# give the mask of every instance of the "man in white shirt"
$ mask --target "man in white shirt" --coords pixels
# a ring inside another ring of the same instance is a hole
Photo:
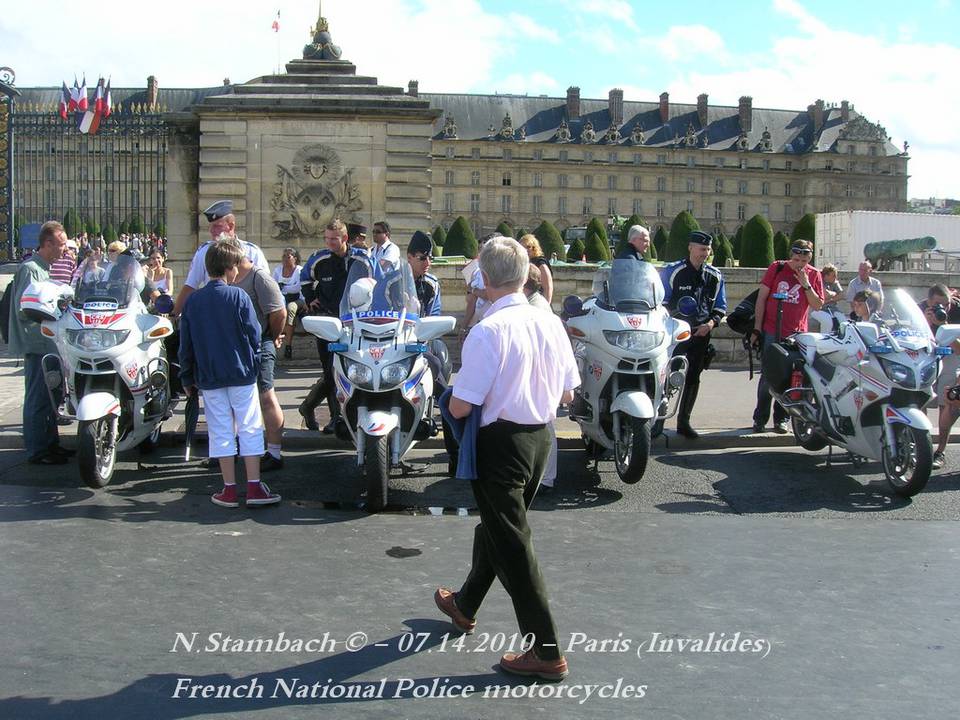
[[[874,295],[869,303],[871,313],[879,312],[883,306],[884,298],[881,283],[878,278],[872,276],[873,266],[869,260],[865,260],[858,266],[858,276],[853,279],[849,284],[845,293],[845,299],[852,304],[853,298],[858,292],[868,290]]]
[[[400,268],[401,255],[399,247],[390,241],[390,225],[385,221],[379,221],[373,225],[373,236],[374,244],[370,251],[371,259],[386,273]]]
[[[197,250],[192,260],[188,274],[177,296],[172,315],[179,315],[186,300],[194,291],[204,286],[209,280],[205,265],[206,254],[212,242],[217,240],[221,234],[238,240],[245,255],[257,267],[269,274],[270,270],[262,250],[254,244],[238,238],[236,234],[236,219],[233,213],[232,200],[222,200],[214,203],[203,211],[209,223],[211,242],[206,243]]]
[[[549,425],[560,402],[570,402],[580,381],[570,342],[559,318],[530,306],[522,290],[528,275],[528,253],[513,238],[497,237],[485,244],[480,256],[480,266],[491,305],[485,317],[470,331],[461,353],[462,363],[448,408],[455,418],[464,418],[472,412],[481,412],[476,446],[477,478],[471,482],[482,520],[475,531],[471,570],[459,593],[439,587],[434,595],[438,608],[452,619],[454,626],[465,633],[474,631],[476,614],[494,579],[498,577],[512,598],[521,633],[535,638],[532,648],[524,654],[506,653],[499,662],[504,672],[558,681],[568,674],[549,607],[545,586],[532,544],[526,513],[546,468],[550,446]]]

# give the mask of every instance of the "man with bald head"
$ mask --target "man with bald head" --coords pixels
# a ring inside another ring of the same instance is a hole
[[[852,304],[853,298],[858,292],[865,291],[870,291],[872,294],[872,298],[869,303],[871,313],[879,312],[882,309],[884,300],[881,282],[877,278],[872,276],[873,266],[869,260],[863,260],[858,267],[858,276],[853,279],[849,284],[845,294],[845,299]]]

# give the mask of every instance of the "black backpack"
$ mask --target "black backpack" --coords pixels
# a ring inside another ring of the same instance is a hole
[[[728,327],[734,332],[741,335],[749,336],[754,329],[755,311],[756,302],[758,297],[759,287],[743,299],[732,312],[727,315],[726,319]],[[781,272],[786,263],[782,261],[777,263],[777,275]]]
[[[9,342],[9,327],[12,299],[12,290],[15,282],[11,280],[0,299],[0,332],[5,343]]]

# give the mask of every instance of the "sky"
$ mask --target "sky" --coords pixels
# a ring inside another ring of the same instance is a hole
[[[841,2],[826,0],[769,0],[729,3],[701,0],[660,3],[619,0],[324,0],[321,5],[335,42],[361,74],[376,76],[381,83],[403,87],[416,78],[422,93],[503,93],[564,96],[568,86],[579,86],[583,98],[606,98],[611,87],[623,88],[626,100],[653,101],[665,90],[674,102],[695,103],[698,94],[707,92],[711,105],[736,105],[741,95],[751,95],[755,107],[803,110],[818,98],[832,104],[848,99],[861,114],[883,126],[897,146],[910,142],[908,197],[960,197],[960,96],[956,70],[960,65],[960,0]],[[85,73],[91,87],[99,75],[111,76],[113,87],[144,87],[147,75],[156,75],[160,88],[217,86],[226,78],[236,83],[274,72],[286,61],[300,57],[321,4],[315,0],[100,0],[96,3],[59,0],[6,3],[0,18],[0,65],[14,68],[18,87],[57,86]],[[280,32],[270,29],[279,11]]]

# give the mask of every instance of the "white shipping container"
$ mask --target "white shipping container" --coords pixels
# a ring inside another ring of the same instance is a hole
[[[823,264],[832,263],[842,270],[854,271],[864,257],[863,248],[871,242],[909,239],[928,236],[936,238],[938,250],[960,253],[960,215],[935,215],[914,213],[867,211],[842,211],[816,214],[816,265],[821,268]]]

